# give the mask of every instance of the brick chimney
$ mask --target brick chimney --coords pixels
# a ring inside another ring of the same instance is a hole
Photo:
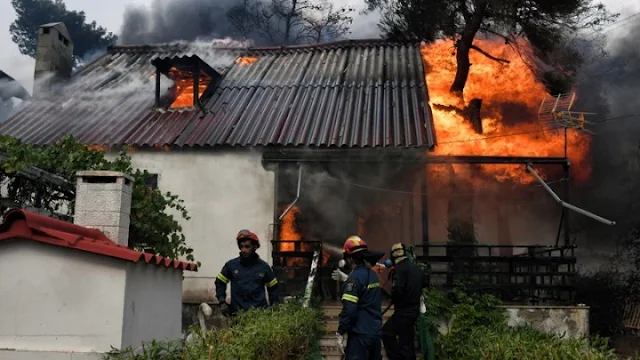
[[[73,44],[68,31],[64,23],[60,22],[41,25],[38,30],[38,41],[37,45],[36,56],[34,80],[34,96],[41,95],[51,90],[51,88],[55,83],[68,79],[71,75],[73,67]]]
[[[129,175],[120,172],[110,171],[81,171],[76,174],[77,180],[75,208],[74,223],[85,227],[99,229],[108,237],[119,245],[128,246],[132,190],[133,180]]]

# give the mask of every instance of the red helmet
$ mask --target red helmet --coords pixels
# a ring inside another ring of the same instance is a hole
[[[258,236],[254,233],[248,230],[244,229],[239,231],[236,238],[239,246],[239,243],[245,240],[250,240],[254,242],[259,249],[260,245],[260,244]]]
[[[345,242],[343,246],[343,255],[350,256],[354,254],[359,252],[368,250],[368,246],[365,241],[358,236],[350,236]]]

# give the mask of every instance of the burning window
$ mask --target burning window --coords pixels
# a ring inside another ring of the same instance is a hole
[[[171,103],[170,108],[179,108],[196,106],[196,100],[201,98],[211,81],[211,77],[207,76],[207,74],[201,71],[197,81],[193,72],[186,70],[182,70],[176,67],[172,67],[169,72],[169,78],[174,81],[170,91],[174,92],[174,101]]]
[[[157,59],[151,62],[157,68],[156,77],[156,103],[157,107],[171,108],[179,108],[202,107],[222,78],[220,74],[195,55],[190,57]],[[164,75],[173,82],[167,89],[160,85],[160,74]]]

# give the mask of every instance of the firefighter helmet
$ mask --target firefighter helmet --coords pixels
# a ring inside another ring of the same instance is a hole
[[[406,245],[402,243],[396,243],[391,247],[390,254],[391,260],[392,260],[394,264],[396,264],[403,260],[407,258],[407,254]]]
[[[248,230],[244,229],[239,231],[236,238],[239,246],[241,242],[247,240],[251,240],[259,249],[260,245],[260,244],[258,236],[254,233]]]
[[[346,256],[351,256],[356,253],[367,251],[368,247],[365,241],[358,236],[350,236],[345,242],[343,246],[343,254]]]

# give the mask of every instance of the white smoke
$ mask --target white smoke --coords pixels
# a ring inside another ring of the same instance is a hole
[[[18,111],[27,103],[30,98],[30,95],[26,89],[18,82],[4,72],[0,71],[0,122],[4,121]]]

